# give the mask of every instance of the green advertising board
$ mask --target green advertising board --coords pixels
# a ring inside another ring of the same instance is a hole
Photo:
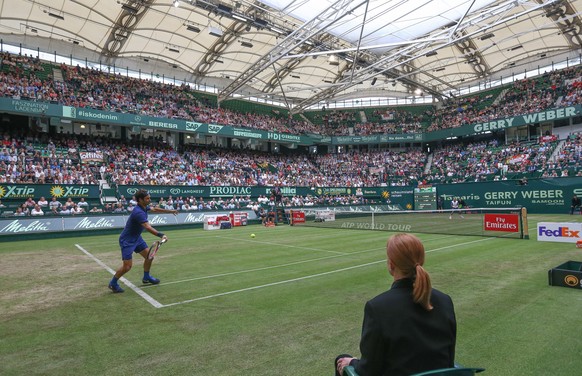
[[[444,209],[450,209],[450,202],[453,197],[462,198],[470,207],[495,208],[525,206],[529,213],[560,213],[565,214],[570,212],[571,199],[573,194],[582,195],[582,177],[573,177],[571,178],[535,179],[530,180],[527,185],[518,185],[518,181],[506,181],[475,183],[464,183],[444,185],[437,185],[438,196],[444,197]]]
[[[510,117],[494,119],[481,123],[469,124],[456,128],[449,128],[424,134],[423,141],[427,142],[441,140],[450,137],[472,135],[485,132],[503,131],[508,128],[544,122],[570,118],[582,115],[582,105],[575,105],[556,109],[552,109],[536,113],[527,114]]]
[[[368,144],[395,143],[408,142],[406,143],[417,142],[423,142],[423,134],[419,133],[414,134],[386,134],[380,135],[358,136],[342,136],[332,137],[332,144],[337,145],[345,145]]]
[[[63,198],[77,198],[98,199],[100,191],[98,185],[87,185],[43,184],[0,184],[0,199],[5,200],[26,199],[30,197],[36,199],[43,197],[48,199],[52,197]]]
[[[153,198],[167,197],[169,196],[176,197],[188,197],[192,196],[205,199],[223,197],[221,198],[232,197],[243,197],[250,196],[254,198],[261,196],[270,196],[272,187],[230,186],[161,186],[157,185],[129,186],[121,185],[117,187],[120,194],[126,197],[131,197],[136,193],[138,189],[146,189]],[[313,193],[310,188],[304,187],[283,187],[282,190],[283,195],[288,196],[300,195],[305,196]]]
[[[28,115],[45,116],[51,118],[63,118],[91,122],[100,122],[110,124],[126,126],[131,125],[152,128],[185,132],[193,132],[205,135],[217,135],[226,137],[252,139],[295,144],[308,146],[318,144],[344,145],[425,142],[440,140],[455,136],[463,136],[476,134],[484,132],[503,130],[513,127],[581,116],[582,105],[547,110],[542,112],[495,119],[483,123],[469,124],[456,128],[451,128],[427,133],[405,134],[390,134],[358,136],[342,136],[330,137],[318,135],[299,135],[277,132],[272,132],[242,127],[202,123],[177,119],[160,118],[136,114],[104,111],[88,108],[79,108],[44,102],[6,98],[0,98],[0,111]]]
[[[48,102],[40,102],[7,98],[0,98],[0,111],[28,115],[44,116],[50,118],[62,118],[82,121],[126,126],[131,125],[159,129],[186,132],[194,132],[206,135],[216,135],[228,137],[265,140],[286,143],[293,143],[310,146],[314,144],[314,140],[308,136],[266,131],[255,129],[214,124],[209,124],[177,119],[160,118],[136,114],[104,111],[88,108],[80,108],[60,105]]]
[[[572,177],[570,178],[531,179],[527,186],[519,185],[516,180],[478,183],[463,183],[443,185],[437,185],[437,194],[443,198],[445,210],[449,208],[452,197],[462,198],[470,207],[495,208],[524,206],[532,213],[569,213],[572,195],[576,194],[582,197],[582,177]],[[375,203],[399,205],[404,209],[411,210],[415,208],[414,204],[415,196],[414,187],[282,187],[283,196],[345,196],[354,195]],[[140,186],[129,186],[123,185],[118,187],[118,193],[129,199],[140,188],[147,189],[153,198],[168,197],[193,197],[206,199],[215,198],[244,197],[249,196],[254,199],[260,196],[270,197],[272,187],[212,186],[162,186],[158,185]],[[98,200],[101,195],[98,185],[34,184],[0,184],[0,199],[10,201],[32,198],[49,197]]]
[[[353,195],[377,202],[399,205],[405,209],[413,209],[414,195],[412,187],[281,187],[282,194],[287,197],[297,196],[335,196],[339,195],[344,196]],[[177,197],[188,197],[192,196],[205,199],[219,197],[225,198],[230,197],[244,197],[249,196],[254,199],[260,196],[270,197],[272,187],[212,186],[165,186],[153,185],[135,186],[119,185],[118,190],[119,194],[127,198],[132,196],[136,193],[138,189],[146,189],[154,199],[168,196]]]

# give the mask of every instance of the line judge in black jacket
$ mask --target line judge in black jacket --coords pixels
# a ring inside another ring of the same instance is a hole
[[[416,236],[409,234],[397,234],[389,238],[387,245],[388,269],[394,280],[391,288],[366,303],[360,344],[361,358],[357,359],[347,355],[339,355],[335,360],[336,374],[341,376],[344,366],[352,365],[360,376],[401,376],[437,369],[454,367],[456,336],[456,321],[453,303],[449,296],[431,287],[431,281],[428,273],[423,267],[425,256],[424,246]]]

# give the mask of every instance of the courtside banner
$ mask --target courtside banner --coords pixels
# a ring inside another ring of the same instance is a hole
[[[96,217],[83,216],[85,217],[70,217],[62,219],[63,223],[63,230],[66,231],[91,230],[106,229],[121,228],[125,227],[126,217],[124,216]]]
[[[484,214],[484,230],[487,231],[512,232],[519,232],[519,214]]]
[[[303,223],[305,223],[305,212],[297,210],[291,210],[291,221],[292,225]]]
[[[92,231],[112,229],[122,229],[127,221],[128,215],[80,216],[45,216],[33,218],[25,217],[0,219],[0,235],[28,234],[50,232],[75,231]],[[150,214],[148,220],[154,227],[168,225],[203,224],[205,215],[212,213],[194,212],[192,213],[180,213],[176,215],[170,214]],[[246,215],[247,219],[256,219],[257,217],[253,210],[245,210],[238,212],[241,216]]]
[[[575,243],[579,240],[582,240],[582,223],[567,223],[543,222],[539,222],[537,229],[537,241],[560,242]]]
[[[41,218],[39,219],[12,219],[0,221],[0,235],[26,234],[47,232],[62,231],[63,227],[62,220],[60,217],[56,217],[48,219]]]
[[[204,215],[204,222],[203,226],[204,230],[217,230],[221,228],[221,226],[220,228],[222,222],[229,222],[230,224],[230,219],[229,215],[225,213],[223,214],[217,213],[219,214],[216,214]]]

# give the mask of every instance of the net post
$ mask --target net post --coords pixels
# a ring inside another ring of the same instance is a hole
[[[526,207],[522,207],[521,209],[522,225],[522,229],[523,239],[529,239],[529,233],[527,215],[527,209]]]

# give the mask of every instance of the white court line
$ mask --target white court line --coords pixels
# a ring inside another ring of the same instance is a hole
[[[381,248],[376,248],[359,251],[348,253],[343,253],[336,255],[310,259],[288,263],[258,268],[248,269],[237,271],[217,274],[199,277],[191,278],[168,282],[164,282],[161,286],[157,285],[155,286],[151,285],[142,287],[145,289],[156,287],[157,288],[173,284],[183,283],[200,280],[209,279],[233,275],[247,273],[291,266],[306,263],[347,256],[356,255],[364,253],[382,250],[385,250],[385,246]],[[436,240],[440,240],[440,238],[430,238],[423,241],[426,243]],[[425,252],[428,253],[435,250]]]
[[[386,260],[381,260],[368,263],[344,268],[322,273],[281,281],[271,283],[242,289],[225,292],[197,298],[174,303],[167,304],[162,307],[168,307],[203,300],[226,295],[258,289],[266,287],[274,286],[317,277],[327,275],[344,271],[363,267],[383,262]]]
[[[290,266],[316,261],[324,260],[328,259],[349,256],[369,252],[381,250],[385,248],[375,248],[366,250],[349,253],[344,253],[337,255],[316,258],[299,261],[283,264],[251,269],[247,269],[233,272],[222,273],[218,274],[192,278],[169,282],[165,282],[163,285],[155,286],[144,286],[144,288],[161,287],[173,284],[188,282],[192,281],[208,279],[233,275],[266,270]]]
[[[201,297],[163,305],[163,308],[204,300],[227,295],[259,289],[288,283],[295,282],[317,277],[323,276],[354,269],[368,266],[380,263],[386,263],[385,259],[367,263],[330,271],[287,280],[256,286],[235,290],[210,295]],[[491,240],[496,238],[487,238],[468,242],[451,245],[426,251],[428,253],[478,242]]]
[[[492,237],[490,238],[481,239],[463,243],[455,244],[439,248],[432,249],[432,250],[425,251],[425,253],[428,253],[440,250],[457,247],[458,246],[470,244],[479,242],[492,240],[497,238]]]
[[[137,294],[143,298],[149,303],[156,308],[161,308],[165,306],[163,305],[142,290],[124,277],[119,279],[127,286],[131,289],[135,291]],[[115,271],[93,255],[78,244],[75,244],[76,247],[83,252],[114,276]]]
[[[222,238],[232,240],[249,242],[263,244],[267,245],[283,247],[288,248],[295,248],[299,249],[315,251],[320,252],[332,253],[340,255],[348,255],[349,253],[334,251],[315,248],[306,247],[289,245],[290,244],[283,244],[272,242],[267,242],[254,240],[242,239],[236,239],[231,237],[223,236],[216,236],[216,238]]]

